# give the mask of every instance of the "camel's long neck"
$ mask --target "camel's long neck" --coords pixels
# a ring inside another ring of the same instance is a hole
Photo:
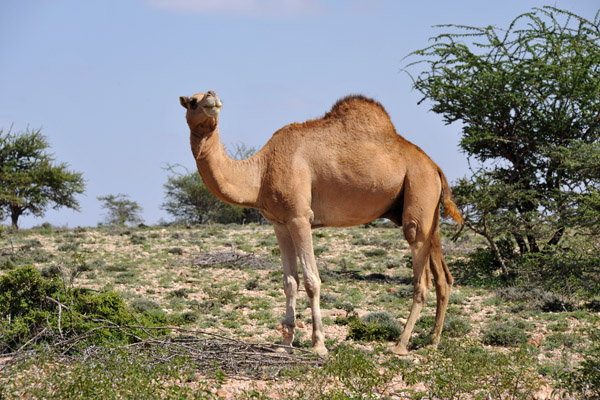
[[[263,169],[262,157],[257,154],[247,160],[235,161],[228,156],[220,139],[218,128],[214,127],[213,131],[207,132],[192,131],[190,138],[192,151],[195,158],[198,170],[209,190],[218,198],[229,203],[242,206],[259,208],[258,200]]]

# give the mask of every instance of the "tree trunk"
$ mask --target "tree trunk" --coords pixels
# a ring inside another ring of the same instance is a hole
[[[12,226],[14,229],[18,229],[18,218],[22,215],[23,211],[23,210],[18,207],[12,206],[10,208],[11,214],[11,218]]]
[[[565,231],[565,229],[564,227],[560,227],[554,234],[547,244],[547,246],[553,246],[557,245],[560,241]]]
[[[513,233],[513,235],[519,247],[520,255],[525,255],[528,251],[528,249],[525,241],[522,235],[517,233]]]
[[[12,226],[14,229],[18,229],[18,222],[19,214],[13,212],[11,215]]]
[[[527,239],[529,244],[529,248],[532,253],[539,253],[539,251],[540,251],[535,237],[531,235],[527,235]]]
[[[500,252],[496,244],[491,236],[487,232],[487,227],[484,221],[484,230],[477,229],[476,227],[469,223],[470,222],[465,221],[464,224],[476,233],[484,237],[488,242],[499,262],[501,267],[503,277],[508,277],[509,274],[508,269]]]

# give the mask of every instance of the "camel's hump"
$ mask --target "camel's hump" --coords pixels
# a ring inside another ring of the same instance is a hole
[[[329,112],[325,114],[324,119],[332,118],[337,117],[344,114],[357,108],[376,108],[382,111],[387,115],[387,112],[383,106],[378,102],[370,98],[360,94],[350,94],[340,99],[334,104]]]
[[[359,115],[359,118],[350,117],[350,119],[355,121],[365,114],[366,118],[377,119],[391,126],[391,121],[388,114],[383,106],[378,102],[365,96],[358,94],[352,94],[339,99],[325,115],[319,119],[309,120],[302,123],[295,122],[285,126],[274,133],[274,137],[284,133],[297,132],[306,132],[311,129],[323,127],[333,120],[345,119],[352,115]],[[392,131],[395,132],[392,126]]]

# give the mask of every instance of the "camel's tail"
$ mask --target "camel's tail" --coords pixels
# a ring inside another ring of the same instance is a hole
[[[438,172],[441,179],[442,187],[442,198],[445,209],[444,214],[444,218],[449,216],[459,224],[463,225],[463,218],[455,203],[452,200],[452,194],[450,189],[446,178],[444,174],[438,166]]]

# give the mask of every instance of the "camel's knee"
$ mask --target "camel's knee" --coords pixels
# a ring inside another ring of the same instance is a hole
[[[440,288],[444,291],[449,293],[453,284],[454,280],[446,263],[444,260],[443,256],[440,252],[437,256],[437,261],[431,263],[430,267],[433,273],[436,284],[436,287]]]
[[[454,282],[454,279],[444,259],[442,257],[442,263],[447,284],[448,284],[451,288]]]
[[[311,275],[307,275],[304,280],[305,281],[304,283],[305,289],[309,298],[314,298],[314,297],[319,295],[320,293],[321,281],[319,277],[317,276]]]
[[[406,238],[407,242],[411,245],[415,243],[417,239],[417,225],[414,221],[410,221],[402,225],[405,238]]]
[[[427,286],[428,285],[422,284],[421,283],[413,286],[413,301],[420,304],[425,304],[426,300],[429,290]]]
[[[438,285],[436,288],[436,296],[439,302],[444,303],[444,304],[448,302],[450,295],[450,287],[447,285]]]
[[[287,297],[294,296],[297,294],[298,284],[296,280],[292,277],[291,276],[289,277],[284,277],[284,292]]]

